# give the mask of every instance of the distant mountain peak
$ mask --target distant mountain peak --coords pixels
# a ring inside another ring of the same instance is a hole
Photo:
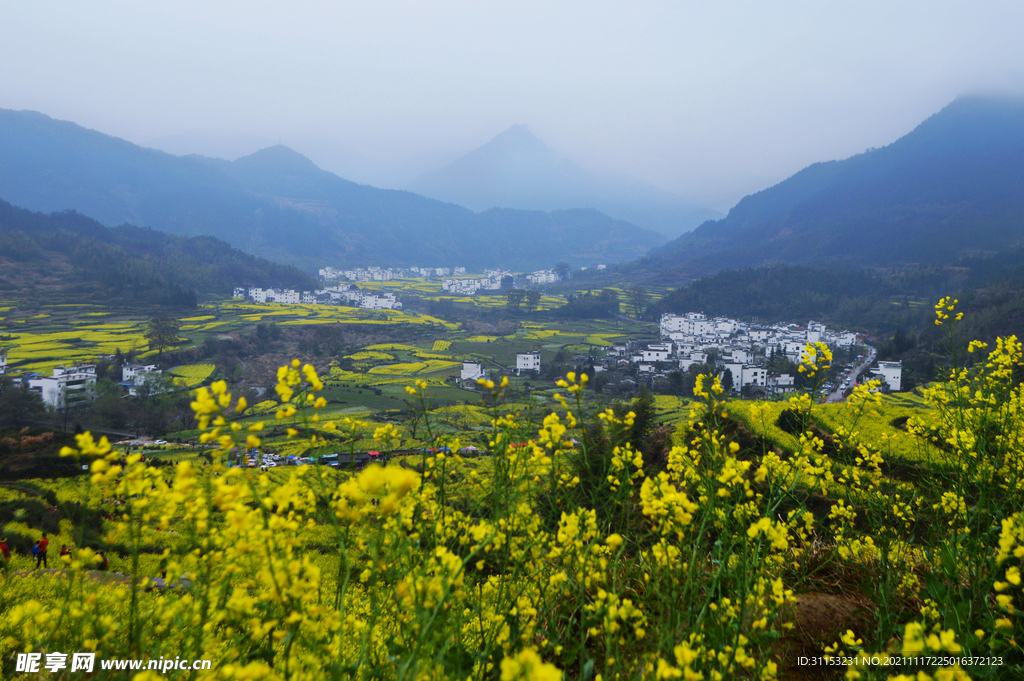
[[[471,152],[455,164],[465,159],[477,160],[484,159],[491,164],[498,164],[504,162],[510,158],[534,157],[542,161],[556,161],[560,155],[533,134],[525,124],[518,124],[510,127],[493,138],[487,143]]]
[[[0,111],[0,196],[34,210],[61,211],[72,207],[111,225],[133,223],[187,235],[215,235],[249,252],[316,269],[327,263],[389,266],[429,263],[453,263],[475,268],[499,266],[519,270],[540,269],[562,259],[574,265],[588,265],[637,257],[665,241],[662,236],[592,211],[547,212],[507,210],[481,214],[402,191],[384,190],[352,183],[317,167],[309,158],[283,145],[270,146],[233,161],[199,157],[181,157],[137,145],[44,116]],[[533,146],[528,130],[514,129],[507,136]]]
[[[256,167],[286,171],[301,171],[305,172],[319,170],[318,166],[306,156],[286,146],[279,144],[255,152],[247,156],[236,159],[233,163],[243,166]]]
[[[486,143],[438,170],[424,174],[410,186],[410,190],[420,194],[480,211],[495,207],[545,211],[580,208],[595,208],[611,217],[668,235],[674,236],[693,228],[707,219],[721,217],[720,213],[690,203],[671,193],[635,178],[623,176],[608,176],[588,171],[562,156],[533,134],[526,124],[511,125]]]

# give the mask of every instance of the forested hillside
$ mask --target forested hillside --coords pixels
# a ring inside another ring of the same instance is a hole
[[[183,237],[128,225],[109,228],[90,218],[73,211],[45,214],[27,211],[0,200],[0,290],[5,298],[30,295],[34,303],[50,298],[69,298],[75,301],[90,300],[127,305],[159,305],[187,307],[196,305],[197,294],[228,294],[233,286],[250,285],[312,288],[317,284],[312,277],[291,266],[277,264],[241,252],[222,241],[211,237]]]
[[[692,278],[724,269],[779,263],[812,265],[887,266],[915,263],[933,265],[953,264],[966,254],[985,255],[1024,244],[1024,100],[963,96],[894,143],[844,160],[813,164],[775,186],[744,198],[722,220],[708,222],[653,253],[650,261],[637,266],[664,275]]]

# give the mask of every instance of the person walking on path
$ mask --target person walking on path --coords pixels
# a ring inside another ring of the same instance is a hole
[[[37,559],[37,566],[38,568],[39,547],[39,543],[41,543],[37,540],[31,551],[33,557]]]
[[[47,559],[47,551],[49,540],[45,531],[42,535],[42,539],[38,543],[38,551],[36,568],[38,569],[41,564],[44,568],[48,568]]]
[[[7,538],[5,537],[0,540],[0,564],[5,574],[9,565],[10,557],[10,550],[7,543]]]

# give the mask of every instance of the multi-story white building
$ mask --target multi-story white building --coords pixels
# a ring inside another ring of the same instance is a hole
[[[150,383],[151,392],[161,392],[166,389],[161,383],[162,371],[158,369],[156,365],[127,364],[122,367],[122,385],[127,391],[130,396],[137,396],[142,388]]]
[[[28,379],[29,389],[40,393],[44,403],[56,409],[75,406],[91,400],[95,398],[96,368],[95,364],[83,364],[69,367],[61,365],[54,369],[51,376],[45,376]]]
[[[479,378],[484,376],[481,362],[464,361],[462,367],[460,377],[461,381],[475,381]]]
[[[521,375],[525,371],[540,371],[540,351],[523,353],[517,353],[516,362],[516,368],[517,374]]]
[[[857,344],[857,334],[853,332],[844,332],[837,335],[835,342],[838,347],[851,347]]]
[[[742,386],[742,381],[744,364],[736,362],[723,362],[719,364],[722,370],[722,376],[724,376],[726,370],[730,371],[733,381],[733,389],[739,391]]]
[[[826,329],[825,324],[812,321],[808,323],[806,334],[806,339],[807,343],[813,343],[820,342],[823,340]]]
[[[402,304],[398,302],[396,296],[391,293],[363,293],[361,300],[360,307],[370,309],[402,309]]]
[[[878,376],[883,379],[888,386],[890,391],[896,392],[901,390],[902,365],[901,361],[879,361],[878,366],[871,369],[871,373]]]
[[[650,343],[646,348],[641,351],[642,362],[649,362],[668,361],[673,353],[673,344],[670,342],[664,342],[662,343]]]
[[[706,318],[705,314],[691,312],[684,315],[677,315],[666,313],[662,315],[660,323],[662,337],[671,337],[675,334],[680,334],[684,336],[704,336],[713,332],[715,324]]]
[[[772,374],[768,376],[768,385],[769,391],[775,394],[779,394],[791,392],[795,390],[795,378],[790,374]]]
[[[752,365],[743,365],[741,371],[739,384],[741,387],[751,385],[762,387],[767,387],[767,371],[765,368]]]

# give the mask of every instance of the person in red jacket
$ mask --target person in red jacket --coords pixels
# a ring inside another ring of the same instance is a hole
[[[37,557],[37,563],[36,568],[38,569],[41,564],[44,568],[48,567],[47,560],[47,549],[49,541],[45,532],[44,532],[40,541],[39,542],[39,551]]]
[[[5,572],[10,560],[10,550],[7,543],[7,538],[5,537],[0,540],[0,566]]]

